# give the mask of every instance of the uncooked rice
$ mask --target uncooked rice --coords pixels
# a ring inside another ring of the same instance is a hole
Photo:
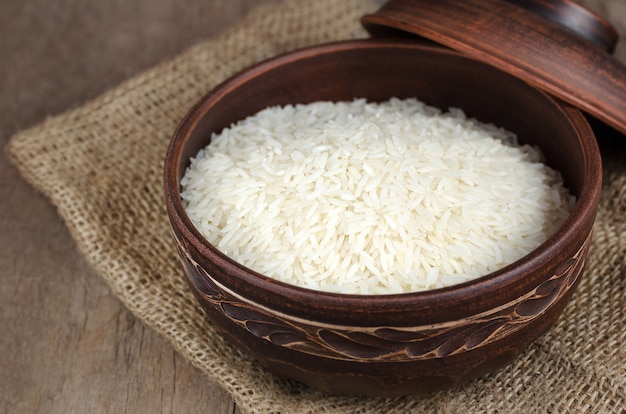
[[[194,157],[181,182],[182,199],[190,219],[208,241],[229,257],[256,271],[284,282],[312,289],[350,294],[390,294],[439,288],[471,280],[515,262],[545,241],[564,221],[576,201],[563,186],[561,174],[545,165],[538,148],[518,145],[515,134],[469,118],[459,108],[443,112],[414,99],[394,99],[379,104],[360,99],[348,102],[316,102],[311,104],[268,108],[213,135],[211,143]]]

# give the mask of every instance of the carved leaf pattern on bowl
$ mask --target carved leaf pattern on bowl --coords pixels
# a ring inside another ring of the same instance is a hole
[[[574,256],[560,265],[553,276],[525,295],[499,308],[464,319],[426,326],[404,327],[382,326],[378,327],[344,326],[319,323],[278,313],[239,295],[218,282],[197,262],[185,252],[180,241],[176,238],[179,255],[189,281],[203,297],[205,306],[212,306],[238,326],[256,337],[266,340],[275,345],[310,354],[332,359],[368,361],[397,361],[439,358],[464,352],[494,342],[521,328],[542,314],[574,285],[584,266],[591,239],[591,233]]]

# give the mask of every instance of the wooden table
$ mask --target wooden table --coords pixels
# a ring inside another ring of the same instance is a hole
[[[178,355],[160,336],[145,327],[117,300],[79,252],[68,231],[52,205],[28,185],[2,153],[0,161],[0,413],[190,413],[233,414],[239,411],[229,396]],[[179,53],[188,46],[224,30],[254,6],[277,0],[82,0],[1,0],[0,5],[0,144],[4,147],[11,135],[44,119],[80,105],[135,74]],[[626,15],[624,0],[613,0],[611,9],[598,10],[603,14],[614,13],[613,20],[623,32],[626,25],[619,15]]]
[[[138,322],[119,302],[82,256],[53,206],[24,181],[2,152],[0,159],[0,351],[0,413],[190,413],[201,412],[214,414],[239,412],[231,398],[182,358],[158,335]],[[3,148],[13,133],[81,104],[139,72],[176,55],[187,47],[225,29],[254,6],[273,0],[119,0],[97,1],[61,0],[1,0],[0,5],[0,142]]]

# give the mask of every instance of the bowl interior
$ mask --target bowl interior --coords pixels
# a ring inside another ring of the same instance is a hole
[[[253,67],[219,85],[197,104],[179,126],[166,156],[165,186],[168,209],[175,231],[184,231],[187,237],[195,241],[201,254],[212,256],[211,261],[229,267],[229,283],[253,296],[268,288],[275,294],[289,298],[276,305],[281,309],[301,312],[310,316],[319,309],[321,319],[345,308],[357,309],[364,304],[370,324],[382,323],[395,311],[403,324],[408,302],[416,314],[422,312],[420,319],[433,321],[442,318],[432,306],[446,306],[452,303],[463,313],[484,311],[493,305],[490,301],[476,298],[484,297],[484,290],[488,288],[494,297],[513,297],[524,294],[537,285],[544,275],[533,273],[534,267],[549,261],[561,247],[561,240],[592,223],[600,185],[600,165],[599,154],[591,129],[579,111],[550,97],[546,94],[499,70],[450,50],[429,44],[400,40],[369,39],[323,45],[278,57]],[[210,142],[212,134],[269,106],[312,102],[322,100],[338,101],[364,97],[371,101],[384,101],[392,97],[403,98],[414,97],[428,104],[444,109],[455,107],[463,109],[467,115],[484,122],[490,122],[515,132],[522,143],[539,146],[546,157],[548,164],[562,173],[566,185],[578,199],[578,206],[560,231],[561,235],[545,243],[532,254],[507,267],[475,281],[454,287],[396,297],[395,301],[380,299],[380,307],[372,297],[348,297],[337,300],[336,295],[317,293],[264,280],[243,267],[229,263],[202,240],[184,213],[179,197],[179,182],[189,164],[189,159]],[[357,311],[348,316],[358,322],[362,317]],[[580,241],[569,242],[570,253]]]
[[[562,173],[566,184],[577,198],[581,193],[585,168],[581,145],[574,138],[576,134],[563,111],[552,99],[521,81],[487,65],[435,46],[416,45],[415,41],[407,42],[397,41],[387,44],[380,41],[363,41],[359,48],[351,48],[349,43],[330,45],[324,49],[303,52],[296,58],[284,57],[248,70],[245,75],[217,88],[195,111],[188,136],[184,138],[181,163],[177,163],[177,179],[181,178],[189,164],[189,159],[209,143],[212,134],[269,106],[312,102],[320,100],[338,101],[364,97],[371,101],[384,101],[392,97],[403,98],[415,97],[428,104],[444,109],[455,107],[463,109],[467,115],[484,122],[490,122],[515,132],[522,143],[539,146],[547,159],[547,163]]]

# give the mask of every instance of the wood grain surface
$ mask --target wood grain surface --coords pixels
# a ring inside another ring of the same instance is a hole
[[[239,413],[230,397],[177,354],[165,340],[139,322],[125,309],[81,255],[54,207],[24,181],[2,152],[0,158],[0,413]],[[0,143],[3,148],[15,132],[82,104],[124,80],[161,61],[173,57],[189,46],[224,30],[253,7],[274,0],[130,0],[93,1],[77,0],[2,0],[0,4]]]
[[[0,413],[192,413],[231,414],[240,412],[230,397],[177,354],[165,340],[139,322],[118,301],[80,253],[54,207],[26,183],[1,151],[0,167]],[[55,0],[1,0],[0,5],[0,144],[3,148],[15,132],[36,124],[48,117],[79,106],[110,88],[159,62],[173,57],[189,46],[225,30],[254,6],[278,0]],[[586,0],[589,4],[623,30],[626,1]]]

